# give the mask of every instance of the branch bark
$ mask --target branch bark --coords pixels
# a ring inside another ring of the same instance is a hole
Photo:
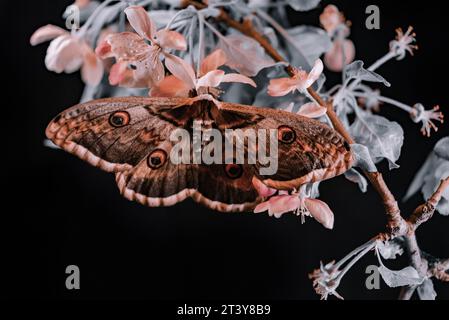
[[[381,198],[388,219],[387,232],[379,235],[379,239],[388,240],[400,236],[405,236],[407,247],[412,266],[416,268],[420,275],[424,276],[429,271],[427,261],[422,258],[415,234],[415,230],[423,223],[429,220],[432,216],[445,188],[449,187],[449,178],[441,182],[440,186],[431,198],[424,204],[416,209],[413,215],[407,221],[403,218],[397,202],[394,196],[385,182],[380,172],[363,172]],[[295,68],[289,64],[271,44],[266,38],[255,29],[250,20],[246,19],[242,22],[236,21],[222,9],[216,20],[239,31],[243,34],[256,40],[265,50],[267,54],[277,62],[282,62],[287,63],[285,70],[287,74],[291,77],[295,75]],[[327,108],[327,114],[335,130],[350,144],[354,144],[355,141],[348,132],[336,113],[333,107],[332,101],[325,101],[312,87],[308,87],[308,92],[312,98],[322,106]],[[446,272],[449,268],[449,260],[434,270],[434,276],[443,281],[449,281],[449,276]],[[402,289],[400,299],[410,299],[415,291],[416,287],[406,287]],[[207,7],[204,3],[192,0],[183,0],[184,6],[192,5],[198,9],[203,9]]]

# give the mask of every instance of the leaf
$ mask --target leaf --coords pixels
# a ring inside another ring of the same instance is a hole
[[[311,66],[321,55],[329,50],[332,46],[332,42],[328,34],[323,29],[310,26],[299,26],[287,30],[294,43],[287,42],[291,57],[291,64],[297,66],[301,66],[305,68]],[[305,65],[304,60],[305,58],[307,65]],[[299,50],[301,54],[297,53]]]
[[[449,161],[449,137],[444,137],[446,138],[441,139],[436,145],[434,149],[435,154],[440,158]]]
[[[428,157],[423,165],[415,176],[407,191],[404,201],[408,200],[412,196],[421,189],[421,191],[425,200],[429,198],[436,190],[439,185],[441,180],[447,178],[449,174],[449,161],[447,160],[449,144],[449,136],[440,140],[436,145],[433,152]],[[446,216],[449,215],[449,189],[446,189],[443,193],[440,201],[436,209],[441,214]]]
[[[376,73],[363,68],[365,62],[358,60],[352,63],[346,67],[345,72],[345,78],[348,79],[356,79],[362,81],[375,82],[379,82],[384,84],[385,86],[390,87],[390,83],[386,81],[383,77]]]
[[[424,199],[429,199],[437,189],[442,179],[449,177],[449,161],[444,160],[436,157],[432,167],[430,169],[424,180],[424,184],[422,190],[421,189]],[[447,188],[442,192],[442,197],[436,209],[439,213],[445,216],[449,216],[449,189]]]
[[[240,34],[233,34],[227,36],[219,41],[218,47],[224,51],[228,59],[226,63],[229,67],[236,70],[240,73],[247,76],[256,76],[259,72],[261,70],[278,64],[265,53],[265,51],[258,42],[251,38]]]
[[[344,173],[345,178],[350,181],[357,184],[362,192],[365,193],[367,192],[367,188],[368,184],[366,179],[356,170],[352,168]]]
[[[424,180],[429,173],[429,170],[433,170],[431,169],[434,168],[434,162],[436,161],[434,153],[432,152],[428,157],[425,162],[424,164],[417,173],[412,181],[412,182],[409,187],[406,194],[403,199],[403,201],[407,201],[409,199],[421,189],[424,183]]]
[[[370,172],[374,172],[378,171],[371,157],[369,150],[365,145],[357,144],[352,144],[351,147],[355,160],[355,162],[354,166],[362,169],[365,171]]]
[[[407,267],[401,270],[395,271],[389,269],[382,265],[377,268],[383,279],[388,286],[393,288],[397,287],[401,287],[409,285],[418,285],[420,284],[425,280],[421,277],[420,277],[416,269],[410,266]]]
[[[427,279],[417,288],[417,292],[420,298],[420,300],[432,300],[432,301],[436,299],[437,293],[435,292],[433,283],[431,279]]]
[[[389,161],[390,170],[399,167],[395,162],[399,159],[404,138],[404,133],[402,128],[398,123],[390,121],[381,116],[371,114],[365,111],[358,110],[356,119],[349,129],[351,134],[357,143],[368,147],[371,157],[376,164],[385,158]]]
[[[172,19],[177,12],[176,10],[150,10],[149,13],[150,19],[156,24],[156,28],[159,29],[165,27]],[[176,24],[172,24],[172,29],[176,29],[177,25]]]
[[[313,9],[317,7],[320,2],[320,0],[287,0],[287,2],[294,10],[299,11],[308,11]]]

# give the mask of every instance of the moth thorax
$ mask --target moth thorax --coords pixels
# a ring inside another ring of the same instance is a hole
[[[223,92],[223,91],[217,88],[211,87],[199,87],[198,90],[197,88],[195,93],[194,91],[194,96],[200,96],[198,95],[208,94],[212,96],[213,98],[218,99],[219,97]]]

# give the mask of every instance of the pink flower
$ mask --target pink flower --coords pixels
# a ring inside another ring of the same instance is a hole
[[[350,64],[354,60],[355,56],[355,47],[352,41],[347,39],[337,39],[333,41],[333,45],[329,51],[325,53],[324,62],[328,69],[335,72],[339,72],[343,70],[344,66]],[[344,54],[344,60],[343,57],[343,52]]]
[[[97,55],[103,59],[113,57],[117,60],[116,64],[112,66],[109,78],[110,84],[131,87],[149,87],[154,85],[164,78],[164,68],[160,56],[162,55],[166,57],[172,56],[163,49],[186,50],[187,45],[184,37],[179,33],[175,31],[164,29],[157,31],[153,22],[144,8],[140,6],[131,6],[125,9],[125,13],[130,24],[137,33],[126,32],[108,35],[105,40],[100,43],[96,50]]]
[[[74,6],[75,5],[79,8],[81,9],[87,7],[90,3],[92,1],[88,0],[75,0]]]
[[[297,113],[298,114],[305,117],[310,118],[318,118],[326,114],[327,113],[327,109],[326,108],[321,106],[314,102],[310,102],[301,106]],[[285,110],[292,113],[293,111],[294,104],[292,102],[287,109]]]
[[[98,59],[93,50],[86,42],[85,40],[75,35],[70,34],[69,32],[59,27],[52,25],[47,25],[35,31],[30,40],[31,45],[36,45],[46,41],[52,40],[47,50],[45,61],[46,66],[48,70],[60,73],[64,72],[69,73],[75,72],[81,68],[81,75],[84,82],[90,85],[95,86],[99,84],[102,78],[104,70],[102,62]]]
[[[255,82],[251,79],[240,74],[234,73],[227,74],[222,70],[217,69],[226,63],[227,59],[225,54],[221,49],[217,49],[204,59],[200,66],[199,74],[196,74],[191,65],[180,58],[175,56],[166,56],[166,67],[173,74],[164,79],[149,91],[151,96],[178,97],[184,97],[188,96],[191,90],[197,90],[202,87],[207,88],[217,88],[221,83],[228,82],[238,82],[256,86]]]
[[[320,16],[320,22],[324,28],[333,39],[333,45],[329,51],[325,55],[324,62],[327,68],[332,71],[338,72],[342,71],[345,65],[349,64],[354,60],[355,54],[355,46],[351,40],[346,39],[349,35],[350,31],[346,23],[344,16],[335,5],[328,5]]]
[[[320,22],[321,24],[328,33],[332,34],[340,25],[345,23],[345,19],[343,15],[335,5],[327,5],[320,17]]]
[[[270,80],[268,88],[268,94],[275,97],[284,96],[288,94],[297,90],[301,92],[305,92],[320,76],[323,70],[323,62],[319,59],[316,60],[312,69],[309,74],[305,71],[301,70],[296,70],[296,74],[292,77],[288,78],[282,78]]]
[[[276,190],[269,188],[256,178],[253,178],[253,184],[261,197],[265,198],[270,197],[267,201],[261,203],[254,209],[254,213],[259,213],[268,211],[269,215],[279,218],[285,213],[292,212],[297,215],[306,216],[311,216],[326,228],[331,229],[333,228],[334,221],[334,217],[333,213],[326,203],[320,200],[308,198],[298,193],[291,194],[281,194],[273,196],[276,192]]]
[[[430,137],[432,129],[436,132],[438,131],[438,127],[435,125],[434,121],[442,123],[444,122],[444,114],[440,111],[440,107],[438,106],[433,107],[433,109],[427,110],[425,108],[421,103],[418,103],[413,106],[412,112],[409,114],[415,123],[423,122],[422,123],[421,133],[425,136]]]
[[[414,44],[416,41],[416,35],[413,31],[413,27],[410,26],[404,34],[403,30],[399,27],[396,31],[397,34],[396,39],[390,42],[390,51],[396,53],[396,59],[401,60],[405,58],[407,51],[411,55],[413,55],[413,51],[418,49],[418,46]]]

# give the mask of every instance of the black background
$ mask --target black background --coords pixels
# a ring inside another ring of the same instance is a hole
[[[67,153],[43,147],[44,131],[47,124],[57,113],[77,102],[83,89],[79,74],[59,75],[46,71],[44,64],[46,45],[30,47],[29,38],[35,29],[47,23],[63,25],[61,14],[70,1],[45,1],[5,1],[1,8],[2,34],[2,107],[2,205],[0,225],[2,238],[1,260],[1,296],[10,298],[117,299],[143,298],[164,299],[318,299],[307,276],[320,262],[338,259],[382,230],[386,222],[379,199],[371,188],[367,194],[361,194],[355,185],[340,177],[322,184],[321,197],[330,205],[336,216],[335,229],[330,232],[309,218],[304,226],[296,216],[285,216],[279,220],[260,214],[220,214],[196,205],[190,200],[170,208],[149,208],[127,201],[119,195],[113,176],[92,167]],[[385,65],[379,71],[393,86],[382,92],[410,104],[420,102],[429,107],[439,103],[447,111],[447,13],[442,2],[364,1],[334,1],[353,24],[351,39],[356,43],[357,57],[368,65],[387,52],[395,28],[413,25],[416,29],[420,49],[415,56]],[[421,136],[418,125],[412,123],[406,114],[390,106],[384,106],[381,113],[403,125],[406,138],[399,163],[402,168],[389,172],[385,165],[380,166],[397,199],[402,198],[413,176],[437,141],[448,133],[447,124],[429,139]],[[377,261],[371,253],[355,266],[344,279],[338,292],[348,299],[395,299],[400,291],[381,285],[383,289],[370,291],[365,288],[365,267]],[[449,218],[437,215],[418,231],[418,239],[423,250],[442,257],[449,257]],[[71,264],[79,265],[81,272],[81,291],[68,291],[65,287],[65,267]],[[365,7],[376,3],[381,9],[381,29],[373,31],[365,29]],[[317,24],[322,8],[306,14],[291,13],[291,24]],[[435,282],[439,299],[449,299],[449,285]],[[402,206],[404,214],[410,213],[421,201],[420,195]],[[405,267],[405,260],[401,259],[388,265],[397,268]],[[328,74],[330,81],[338,80],[337,75]]]

